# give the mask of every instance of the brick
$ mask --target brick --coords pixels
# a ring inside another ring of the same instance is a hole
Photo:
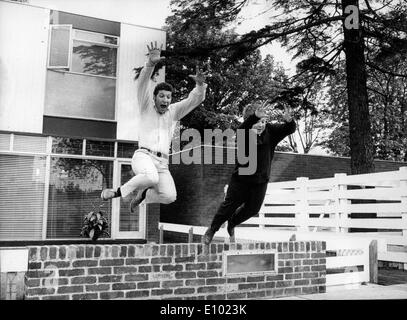
[[[206,270],[206,264],[204,263],[199,263],[195,264],[186,264],[186,269],[187,271],[196,270]]]
[[[209,300],[225,300],[226,298],[226,294],[216,294],[214,295],[207,295],[206,299]]]
[[[59,287],[57,292],[58,294],[71,293],[80,293],[84,291],[84,287],[82,286],[61,286],[63,287]]]
[[[197,293],[212,293],[217,292],[217,287],[215,286],[207,286],[203,287],[200,287],[197,289]]]
[[[324,271],[326,270],[326,266],[324,265],[313,265],[315,266],[311,266],[311,271]]]
[[[310,254],[306,253],[295,253],[294,255],[294,259],[306,259],[310,258]]]
[[[186,280],[185,283],[186,286],[201,286],[205,285],[205,279],[194,279],[192,280]]]
[[[69,295],[52,295],[50,296],[44,296],[43,295],[42,300],[70,300],[70,299]]]
[[[151,258],[151,264],[168,264],[172,262],[172,258],[168,257],[157,257],[155,258]]]
[[[48,261],[44,262],[44,268],[46,268],[50,266],[52,267],[61,268],[69,268],[70,266],[70,261]]]
[[[325,284],[326,282],[326,278],[319,278],[315,279],[311,279],[311,283],[312,285],[319,284]]]
[[[144,265],[149,263],[149,259],[145,258],[144,259],[142,258],[129,258],[127,259],[126,260],[126,265]]]
[[[85,256],[85,250],[83,246],[79,246],[76,253],[76,257],[79,258],[84,258]]]
[[[162,281],[161,286],[162,288],[166,288],[181,287],[183,286],[183,280],[171,280],[167,281]]]
[[[207,270],[218,269],[222,268],[223,264],[219,262],[208,262],[207,265]]]
[[[25,283],[26,287],[31,288],[35,287],[39,287],[41,282],[41,280],[39,279],[26,279]]]
[[[318,287],[302,287],[302,294],[311,294],[318,293]]]
[[[136,289],[137,287],[136,283],[114,283],[112,286],[112,290],[127,290]]]
[[[266,292],[264,291],[259,291],[255,292],[248,292],[247,297],[249,299],[264,297],[266,296]]]
[[[326,258],[322,258],[324,259],[319,259],[319,264],[326,264]]]
[[[28,269],[32,270],[37,269],[41,269],[42,267],[42,262],[29,262],[28,267]]]
[[[317,278],[319,276],[318,272],[307,272],[309,273],[304,273],[303,276],[303,278]]]
[[[310,284],[310,280],[306,279],[302,279],[300,280],[295,280],[294,283],[295,286],[301,286],[308,285]]]
[[[124,264],[124,259],[104,259],[100,260],[100,266],[123,266]]]
[[[99,258],[101,255],[101,248],[100,246],[96,246],[94,252],[94,256],[95,258]]]
[[[86,246],[85,253],[86,258],[91,258],[93,257],[93,253],[94,249],[93,246]]]
[[[128,248],[127,256],[130,257],[134,257],[135,255],[135,247],[132,245],[131,244]]]
[[[92,284],[96,283],[96,279],[97,280],[95,276],[88,276],[86,277],[75,277],[71,279],[71,284]]]
[[[139,281],[147,281],[148,279],[148,275],[144,274],[132,274],[128,275],[125,275],[125,281],[134,281],[138,282]]]
[[[112,272],[112,268],[110,267],[101,267],[99,268],[89,268],[88,270],[88,274],[90,275],[97,274],[102,275],[111,274]]]
[[[180,264],[176,265],[162,265],[162,270],[165,271],[182,271],[183,269],[183,265],[179,265]]]
[[[218,276],[218,272],[214,271],[198,271],[197,274],[198,277],[201,278],[211,278],[216,277]]]
[[[277,281],[276,284],[276,288],[287,287],[292,286],[292,281]]]
[[[96,300],[98,298],[98,294],[96,293],[88,293],[84,294],[73,294],[72,297],[73,300]]]
[[[101,292],[100,295],[100,299],[105,299],[103,300],[112,299],[123,298],[124,296],[124,292],[118,291],[114,291],[116,292]]]
[[[175,278],[178,279],[187,279],[196,278],[196,272],[188,271],[183,271],[185,272],[179,271],[181,272],[175,272]]]
[[[294,273],[292,274],[285,274],[285,279],[288,280],[296,279],[300,279],[302,278],[302,274],[300,273]]]
[[[227,283],[242,283],[246,282],[246,278],[242,277],[238,277],[236,278],[227,278]]]
[[[148,273],[152,272],[152,266],[139,266],[138,268],[138,272],[143,273]]]
[[[319,263],[319,260],[317,259],[306,259],[304,260],[303,261],[303,265],[315,265]]]
[[[114,258],[120,257],[119,256],[119,247],[120,246],[115,245],[111,246],[112,251],[112,255],[110,255]]]
[[[77,276],[84,275],[85,271],[84,269],[59,269],[59,276],[62,277],[66,276],[67,277]]]
[[[66,254],[66,250],[65,246],[60,246],[59,249],[59,259],[63,260],[64,258],[65,260]]]
[[[139,282],[137,285],[137,289],[144,289],[155,288],[159,288],[160,286],[160,282],[158,281],[154,282]]]
[[[27,296],[38,295],[47,295],[55,293],[55,288],[31,288],[26,290]]]
[[[242,292],[240,293],[227,293],[227,299],[230,300],[241,299],[245,299],[247,298],[247,294],[246,292]]]
[[[127,247],[125,246],[121,246],[120,248],[120,252],[119,256],[122,257],[126,257],[127,255]]]
[[[116,282],[120,282],[122,278],[122,276],[112,275],[105,275],[107,276],[102,276],[98,277],[98,281],[101,283]]]
[[[225,284],[226,283],[226,279],[224,278],[207,278],[206,281],[206,285]]]
[[[295,267],[294,270],[296,272],[305,272],[310,271],[310,267],[308,266],[297,266],[299,267]]]
[[[96,267],[98,265],[98,261],[94,260],[76,260],[78,261],[73,261],[72,266],[75,267]]]
[[[282,268],[278,268],[278,273],[291,273],[293,272],[293,268],[291,267],[284,267]]]
[[[313,253],[311,254],[311,258],[325,258],[326,256],[326,254],[325,253],[317,252],[318,253]]]
[[[195,256],[190,256],[188,257],[176,257],[175,259],[175,263],[181,263],[190,262],[194,262],[195,260]]]
[[[152,290],[151,291],[151,295],[154,296],[168,295],[173,293],[173,289],[154,289]]]
[[[258,288],[256,283],[245,283],[243,284],[238,284],[238,290],[254,289]]]
[[[130,274],[137,273],[139,268],[131,266],[127,266],[125,267],[114,267],[114,274]]]
[[[253,282],[263,282],[265,280],[265,276],[264,275],[262,276],[249,276],[247,277],[247,281],[248,283]]]
[[[160,245],[159,251],[159,255],[161,256],[165,256],[166,254],[166,245]]]
[[[174,254],[174,245],[170,244],[172,245],[168,245],[167,248],[167,255],[169,256],[173,256]]]
[[[107,291],[110,289],[110,285],[108,284],[100,284],[96,285],[89,285],[85,286],[87,292]]]
[[[44,260],[48,260],[47,259],[48,248],[44,246],[42,248],[41,246],[40,253],[40,259],[44,261]],[[65,259],[63,258],[65,257],[61,258],[61,259]]]
[[[284,290],[284,294],[289,296],[296,295],[300,295],[302,291],[302,289],[300,288],[285,288]]]
[[[29,248],[29,261],[36,261],[37,259],[37,253],[38,251],[36,247],[33,247]]]
[[[275,288],[276,284],[275,282],[267,282],[263,283],[259,283],[258,285],[258,289],[266,289]]]
[[[130,291],[126,292],[126,298],[142,298],[149,297],[150,293],[148,290],[137,290],[133,291]]]
[[[289,259],[293,259],[293,253],[279,253],[278,255],[278,259],[285,259],[283,260]]]

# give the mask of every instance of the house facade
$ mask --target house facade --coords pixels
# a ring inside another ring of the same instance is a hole
[[[108,218],[111,239],[154,239],[158,221],[147,221],[147,210],[158,212],[159,207],[141,205],[137,213],[130,215],[128,202],[121,199],[105,202],[99,201],[102,188],[118,186],[132,175],[131,158],[137,146],[138,134],[137,130],[138,112],[133,68],[144,65],[147,43],[153,40],[165,44],[165,30],[145,27],[54,10],[18,2],[0,1],[0,241],[61,240],[79,240],[84,215],[102,205],[101,209]],[[162,70],[157,80],[164,81],[164,74]]]

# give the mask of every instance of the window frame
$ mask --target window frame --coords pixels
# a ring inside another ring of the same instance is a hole
[[[95,32],[79,29],[74,29],[73,25],[67,24],[55,24],[51,25],[50,24],[49,35],[48,55],[47,60],[47,69],[59,72],[83,75],[87,76],[100,77],[104,78],[117,80],[118,76],[119,68],[119,59],[120,37],[113,35]],[[116,56],[116,65],[115,76],[100,75],[88,73],[72,71],[73,44],[75,40],[100,46],[117,49]],[[52,30],[60,28],[61,27],[69,27],[69,45],[68,62],[68,66],[50,66],[51,54],[52,34]],[[75,31],[79,31],[84,33],[101,35],[117,39],[117,44],[111,44],[90,40],[85,39],[75,36]]]

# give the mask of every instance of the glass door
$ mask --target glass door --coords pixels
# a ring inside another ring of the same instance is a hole
[[[130,203],[132,199],[132,195],[130,195],[126,198],[118,198],[114,199],[115,203],[114,204],[116,213],[114,221],[114,238],[121,239],[145,239],[145,219],[146,205],[143,203],[136,208],[135,212],[131,213],[130,210]],[[118,167],[117,186],[122,185],[134,176],[130,163],[119,162]]]

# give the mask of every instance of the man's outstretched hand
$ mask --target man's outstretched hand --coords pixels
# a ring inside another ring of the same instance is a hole
[[[160,56],[163,47],[162,43],[159,49],[155,40],[154,45],[152,41],[151,44],[151,46],[147,45],[148,53],[148,63],[150,66],[154,66],[161,61],[162,61],[166,58]]]
[[[204,72],[204,71],[197,66],[196,67],[196,74],[194,75],[189,75],[189,77],[190,77],[194,80],[197,85],[201,86],[204,84],[207,77],[209,73],[209,71]]]

